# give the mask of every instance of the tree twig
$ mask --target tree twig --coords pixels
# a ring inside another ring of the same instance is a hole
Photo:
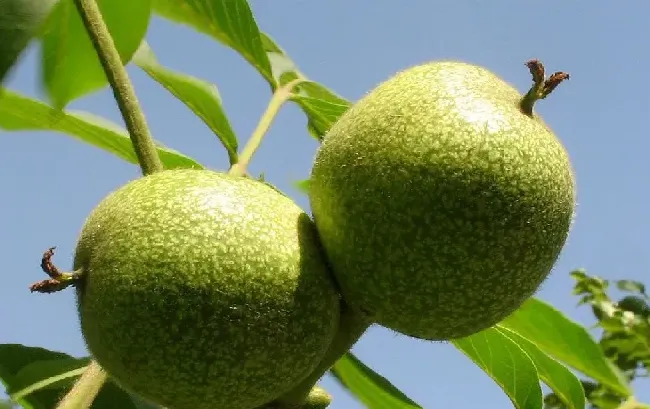
[[[95,0],[74,0],[79,13],[100,60],[129,133],[137,157],[144,176],[164,169],[156,149],[155,145],[133,87],[108,29],[104,21],[99,8]]]

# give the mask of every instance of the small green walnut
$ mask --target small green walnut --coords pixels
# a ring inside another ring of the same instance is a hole
[[[632,295],[628,295],[621,299],[617,304],[620,309],[631,312],[641,318],[650,318],[650,305],[644,297]]]
[[[261,182],[206,170],[168,170],[132,181],[106,197],[87,218],[76,248],[74,268],[82,271],[82,281],[77,285],[78,308],[83,336],[93,357],[123,387],[158,404],[175,409],[253,409],[273,400],[299,382],[314,369],[328,348],[338,328],[340,298],[327,266],[313,222],[293,201]]]
[[[542,65],[535,60],[528,63],[536,84],[526,96],[484,68],[456,61],[438,61],[412,67],[389,78],[351,107],[332,127],[319,147],[311,174],[309,195],[313,214],[322,241],[346,301],[368,313],[379,324],[412,337],[433,340],[446,340],[467,336],[488,328],[513,312],[538,289],[552,269],[566,241],[574,213],[575,193],[574,177],[567,152],[548,126],[531,109],[535,100],[546,97],[568,74],[556,73],[545,81]]]

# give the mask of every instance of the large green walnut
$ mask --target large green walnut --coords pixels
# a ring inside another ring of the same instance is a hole
[[[323,244],[346,301],[366,312],[379,324],[412,337],[433,340],[445,340],[463,337],[488,328],[513,312],[538,289],[552,269],[567,238],[574,212],[575,198],[574,176],[568,156],[561,142],[537,115],[527,112],[535,98],[522,105],[521,93],[482,67],[454,61],[439,61],[412,67],[389,78],[356,103],[333,125],[317,151],[310,182],[310,198],[313,215]],[[563,75],[552,76],[555,86]],[[541,86],[544,78],[535,81]]]
[[[251,409],[275,399],[309,374],[323,357],[337,330],[340,298],[327,266],[313,222],[294,202],[265,184],[251,179],[204,170],[168,170],[135,180],[113,192],[96,207],[85,222],[76,251],[74,266],[84,274],[77,291],[81,328],[88,347],[95,359],[123,387],[170,409]]]

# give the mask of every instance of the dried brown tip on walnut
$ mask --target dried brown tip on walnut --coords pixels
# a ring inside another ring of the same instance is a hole
[[[44,280],[37,282],[33,284],[29,287],[30,292],[49,293],[57,292],[62,290],[72,284],[66,281],[62,281],[55,279],[47,279],[49,280]]]
[[[525,64],[528,68],[533,78],[534,84],[539,84],[543,82],[545,78],[545,69],[543,65],[539,60],[535,59],[530,59]]]
[[[549,77],[544,83],[543,90],[541,98],[545,98],[548,95],[562,82],[569,79],[570,75],[564,72],[556,72]]]
[[[80,276],[80,272],[74,272],[70,273],[66,272],[61,273],[51,260],[54,254],[55,247],[50,247],[43,255],[41,261],[41,269],[51,278],[44,280],[32,284],[29,288],[30,292],[51,293],[60,291],[77,282]]]
[[[49,276],[54,279],[58,278],[61,274],[51,260],[54,254],[55,246],[45,251],[42,257],[41,263],[40,265],[42,270]]]
[[[534,84],[526,94],[522,98],[520,101],[520,108],[523,113],[528,116],[533,116],[533,106],[537,100],[546,98],[560,83],[569,78],[569,74],[564,72],[557,72],[553,74],[547,79],[545,77],[545,69],[542,63],[536,59],[531,59],[524,64],[529,68],[529,70],[532,76]]]

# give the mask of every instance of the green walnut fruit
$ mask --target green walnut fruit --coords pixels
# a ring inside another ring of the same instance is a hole
[[[309,197],[317,229],[346,302],[366,312],[378,324],[413,337],[431,340],[447,340],[466,336],[490,327],[513,312],[536,291],[551,271],[568,235],[574,212],[575,198],[574,176],[566,150],[548,126],[532,110],[533,100],[545,97],[568,74],[556,73],[544,82],[543,67],[535,61],[528,62],[536,83],[525,98],[514,88],[484,68],[456,61],[439,61],[412,67],[385,81],[356,103],[333,125],[317,151],[311,174]]]
[[[260,181],[205,170],[168,170],[135,180],[113,192],[96,207],[85,222],[76,250],[74,268],[82,272],[82,279],[77,287],[78,307],[83,336],[93,357],[124,388],[169,409],[251,409],[271,401],[303,379],[315,368],[333,339],[338,326],[340,296],[331,275],[313,222],[294,202]]]
[[[616,304],[622,310],[631,312],[636,315],[642,318],[650,318],[650,305],[644,297],[631,295],[623,298]]]

